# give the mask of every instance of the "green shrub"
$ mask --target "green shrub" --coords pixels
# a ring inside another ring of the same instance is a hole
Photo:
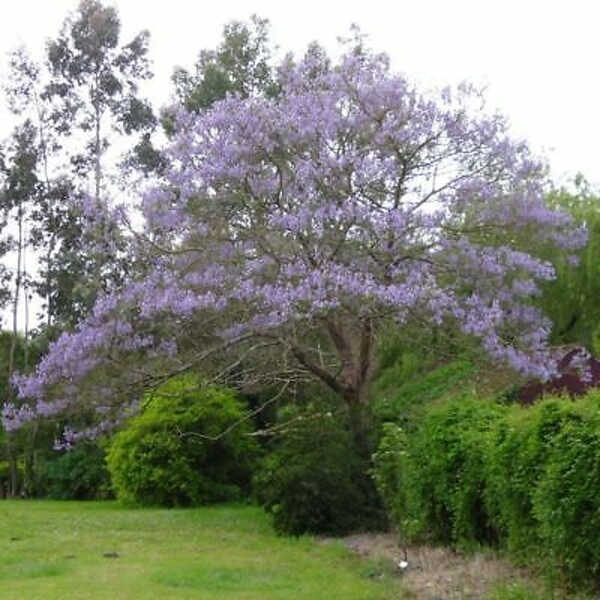
[[[486,454],[490,441],[490,431],[503,413],[503,408],[485,401],[465,397],[455,399],[440,407],[429,407],[422,425],[414,436],[410,448],[410,468],[407,474],[412,475],[407,491],[408,503],[417,528],[412,533],[427,534],[434,539],[442,542],[466,545],[495,542],[498,536],[487,507],[485,495],[486,467]]]
[[[397,362],[382,370],[374,383],[372,392],[375,418],[380,422],[394,422],[408,431],[418,426],[427,407],[434,401],[465,389],[476,369],[472,362],[465,358],[460,358],[424,373],[418,373],[414,362],[417,355],[410,353],[404,353]]]
[[[204,386],[197,376],[185,375],[172,380],[160,387],[147,402],[146,409],[113,439],[108,455],[108,464],[113,487],[119,499],[128,502],[153,505],[174,506],[194,505],[238,499],[248,490],[257,447],[248,435],[249,425],[244,418],[244,406],[233,393],[223,388]]]
[[[394,423],[384,423],[382,427],[382,435],[380,443],[373,457],[372,476],[392,520],[403,534],[415,528],[411,522],[407,496],[407,488],[412,479],[409,473],[410,465],[408,454],[408,439],[404,430]]]
[[[488,459],[488,495],[493,501],[496,520],[504,538],[503,543],[512,555],[524,562],[544,563],[551,569],[562,573],[570,583],[600,585],[600,510],[600,394],[594,391],[585,398],[576,401],[566,398],[548,398],[530,408],[512,407],[503,422],[497,427]]]
[[[386,425],[374,462],[375,479],[393,518],[401,532],[410,538],[426,538],[451,544],[498,544],[522,562],[547,567],[547,573],[558,573],[570,585],[584,585],[600,589],[600,396],[600,392],[593,392],[583,399],[547,398],[531,408],[499,405],[486,400],[454,399],[425,411],[420,427],[407,434],[396,425]]]
[[[308,532],[340,535],[358,529],[366,529],[381,525],[384,518],[381,503],[367,471],[369,467],[361,460],[343,420],[324,410],[320,412],[316,409],[301,411],[289,406],[280,417],[280,422],[289,422],[290,426],[274,443],[254,481],[255,494],[259,502],[273,515],[274,525],[279,533],[298,535]]]
[[[503,422],[499,423],[494,434],[487,466],[487,494],[490,506],[499,530],[502,531],[503,543],[514,556],[531,559],[534,555],[539,556],[543,547],[539,535],[539,524],[533,512],[533,496],[547,465],[549,450],[565,416],[572,402],[549,399],[529,408],[514,406],[509,410]]]
[[[48,497],[56,499],[71,499],[82,500],[107,498],[110,494],[110,483],[108,471],[106,467],[105,451],[95,443],[84,443],[52,460],[45,463],[42,476]]]
[[[557,566],[561,567],[570,582],[590,581],[600,588],[600,395],[597,391],[583,402],[569,405],[562,420],[560,430],[555,433],[548,447],[546,467],[533,492],[533,514],[539,525],[539,535],[543,547]]]

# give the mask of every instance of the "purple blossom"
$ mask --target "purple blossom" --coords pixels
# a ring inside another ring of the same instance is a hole
[[[470,112],[471,90],[460,89],[437,98],[420,94],[406,79],[390,72],[387,57],[350,51],[334,66],[310,52],[300,61],[286,60],[279,69],[281,92],[276,98],[230,96],[198,115],[179,110],[176,134],[167,152],[170,166],[163,186],[145,192],[142,203],[147,244],[139,243],[140,259],[147,267],[143,276],[131,279],[118,292],[100,297],[91,315],[74,332],[64,334],[53,344],[34,375],[16,378],[23,407],[4,405],[3,426],[11,428],[37,415],[55,415],[84,401],[100,408],[103,424],[112,422],[106,415],[106,394],[117,394],[117,384],[134,377],[130,364],[139,364],[140,382],[150,368],[163,369],[181,358],[191,339],[217,344],[244,334],[281,340],[304,329],[328,334],[322,325],[343,322],[348,329],[371,332],[390,323],[406,324],[416,317],[433,327],[449,322],[476,340],[493,360],[504,362],[521,372],[546,377],[551,374],[547,341],[549,323],[531,302],[539,283],[554,278],[554,268],[531,253],[531,238],[571,251],[581,247],[586,237],[567,214],[548,208],[543,197],[543,166],[533,158],[524,143],[510,141],[504,119]],[[63,443],[71,445],[78,435],[67,430]],[[109,425],[99,425],[87,433],[95,436]],[[296,334],[295,343],[309,343]]]

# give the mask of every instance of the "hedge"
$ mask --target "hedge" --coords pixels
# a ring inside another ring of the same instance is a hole
[[[425,409],[420,427],[406,433],[398,424],[387,424],[374,461],[374,474],[378,487],[401,534],[409,540],[428,540],[459,546],[493,545],[502,548],[522,562],[547,565],[559,571],[568,583],[587,585],[600,589],[600,428],[600,392],[594,391],[582,399],[548,398],[529,408],[516,405],[504,406],[485,399],[459,398]]]

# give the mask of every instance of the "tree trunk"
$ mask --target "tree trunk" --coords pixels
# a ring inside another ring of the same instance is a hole
[[[22,265],[23,243],[23,213],[22,202],[19,202],[17,217],[18,232],[17,263],[14,295],[13,302],[12,319],[13,323],[12,338],[9,356],[8,375],[9,382],[8,389],[9,400],[12,400],[14,396],[12,385],[12,377],[14,373],[15,361],[15,357],[18,335],[18,310],[22,279]]]
[[[94,108],[95,114],[95,144],[94,148],[95,158],[94,156],[95,164],[95,199],[97,203],[100,199],[101,189],[101,178],[102,174],[101,165],[101,109],[100,102],[97,98],[94,100],[95,104]],[[97,79],[96,86],[96,93],[99,88],[99,83]]]
[[[15,359],[18,336],[18,312],[20,293],[21,289],[22,267],[23,235],[23,208],[21,200],[18,206],[17,218],[18,232],[17,263],[14,294],[12,310],[12,319],[13,323],[11,344],[9,354],[7,395],[9,401],[14,400],[14,392],[12,380],[15,369]],[[10,484],[9,495],[14,498],[17,494],[18,480],[18,469],[16,451],[15,447],[13,443],[14,433],[8,432],[8,449],[10,469]]]
[[[27,443],[27,447],[25,450],[25,460],[23,478],[23,492],[26,497],[33,497],[35,494],[35,485],[37,466],[37,458],[36,441],[38,425],[36,424],[31,428]]]
[[[361,397],[359,390],[349,390],[344,396],[348,412],[350,430],[357,450],[361,458],[369,462],[374,450],[371,435],[371,421],[370,408],[365,397]]]
[[[18,468],[15,448],[13,443],[14,433],[9,431],[7,434],[7,446],[9,463],[10,477],[8,492],[8,497],[13,498],[17,496],[18,480]]]
[[[51,216],[53,210],[52,187],[50,181],[49,168],[48,147],[45,132],[45,120],[40,98],[36,91],[34,91],[34,100],[38,122],[38,129],[42,159],[46,197],[48,202],[48,211]],[[55,233],[53,232],[50,236],[46,250],[46,297],[47,325],[49,329],[52,323],[52,298],[51,285],[52,281],[51,272],[51,265],[53,252],[55,244]]]

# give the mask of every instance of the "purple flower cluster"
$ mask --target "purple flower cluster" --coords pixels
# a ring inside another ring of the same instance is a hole
[[[511,142],[503,118],[472,112],[472,94],[467,88],[435,98],[421,94],[406,79],[390,72],[386,57],[355,51],[345,54],[335,66],[319,53],[309,52],[302,61],[285,60],[279,71],[281,90],[277,97],[228,97],[200,115],[179,111],[175,137],[168,150],[170,167],[164,185],[145,194],[142,204],[148,244],[141,248],[147,271],[115,294],[100,298],[92,316],[54,343],[34,375],[17,379],[21,399],[34,402],[17,408],[5,405],[2,419],[7,428],[40,414],[56,414],[82,400],[81,390],[100,372],[119,381],[135,356],[153,365],[161,358],[170,362],[183,353],[191,337],[215,341],[244,334],[283,339],[305,328],[318,329],[325,322],[345,323],[349,331],[394,320],[401,326],[415,318],[434,327],[449,322],[479,341],[490,357],[525,373],[549,377],[547,338],[549,324],[531,302],[539,283],[554,277],[552,266],[535,257],[535,249],[550,243],[571,251],[586,241],[569,216],[546,207],[543,196],[543,167],[522,143]],[[110,388],[90,402],[100,406]]]

